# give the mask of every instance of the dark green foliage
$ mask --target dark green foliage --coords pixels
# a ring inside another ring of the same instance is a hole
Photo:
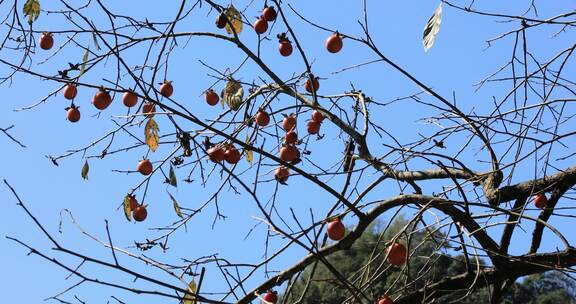
[[[560,272],[551,271],[546,273],[533,275],[527,277],[521,282],[514,285],[506,296],[505,298],[507,303],[546,304],[571,304],[576,303],[576,284]]]
[[[404,219],[395,220],[389,227],[372,227],[348,250],[341,251],[330,256],[326,261],[332,266],[356,288],[361,288],[365,297],[359,301],[351,297],[351,293],[323,263],[318,263],[315,268],[313,277],[301,304],[311,304],[362,303],[375,303],[380,295],[390,294],[397,298],[402,291],[419,289],[427,283],[438,281],[444,277],[466,273],[466,265],[463,255],[450,256],[446,254],[445,243],[441,243],[445,236],[436,232],[433,239],[428,231],[416,229]],[[576,304],[576,284],[561,273],[549,272],[528,277],[512,285],[502,299],[502,303],[511,304]],[[407,225],[410,238],[405,234],[400,235],[401,242],[408,245],[411,256],[407,268],[402,269],[391,267],[385,260],[385,243],[392,238]],[[470,293],[466,290],[454,292],[430,303],[445,304],[449,303],[468,304],[490,303],[490,291],[486,288],[480,288]],[[283,303],[297,303],[314,268],[312,265],[304,271]],[[405,286],[404,290],[399,290],[399,286]]]

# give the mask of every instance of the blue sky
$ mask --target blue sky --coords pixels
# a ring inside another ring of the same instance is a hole
[[[117,95],[111,107],[98,117],[89,102],[94,91],[80,88],[76,103],[81,106],[82,120],[74,125],[66,121],[64,108],[68,105],[60,93],[31,110],[13,111],[37,102],[58,88],[58,84],[17,73],[12,82],[1,85],[0,127],[15,126],[10,132],[28,147],[20,148],[0,133],[0,179],[7,179],[16,189],[33,213],[58,240],[87,254],[111,260],[110,251],[81,235],[62,210],[68,209],[84,229],[106,241],[104,219],[109,220],[115,245],[130,248],[135,242],[159,235],[150,228],[162,226],[177,220],[166,191],[172,193],[183,207],[195,208],[201,205],[221,183],[218,173],[213,174],[204,188],[196,175],[190,185],[181,182],[177,190],[165,185],[160,175],[153,177],[146,200],[149,205],[149,219],[142,224],[127,223],[121,210],[117,209],[127,190],[141,182],[141,175],[118,173],[111,170],[132,170],[147,151],[141,148],[101,159],[88,159],[91,168],[87,182],[79,176],[84,160],[80,154],[61,160],[57,168],[44,156],[65,154],[67,150],[83,147],[115,127],[110,116],[127,114]],[[476,93],[473,84],[495,71],[510,58],[511,39],[507,38],[487,48],[486,40],[518,27],[518,23],[497,23],[495,18],[469,15],[445,6],[442,26],[434,47],[425,54],[421,42],[422,29],[439,1],[369,1],[371,35],[383,53],[439,93],[451,100],[453,92],[465,113],[473,109],[484,113],[491,105],[491,98],[509,90],[510,85],[490,84]],[[234,262],[259,263],[264,255],[265,226],[259,221],[262,217],[249,196],[235,194],[226,187],[219,200],[219,209],[227,218],[212,225],[216,210],[209,206],[187,225],[187,230],[176,233],[169,243],[170,251],[164,254],[157,248],[144,254],[180,265],[182,256],[191,260],[216,253]],[[294,21],[292,25],[312,62],[314,73],[322,78],[320,93],[328,95],[350,90],[350,83],[378,101],[384,102],[416,93],[420,89],[386,64],[378,63],[336,74],[339,69],[375,59],[364,46],[345,39],[343,51],[336,55],[326,53],[323,46],[327,33],[302,22],[290,14]],[[211,71],[201,64],[199,59],[219,69],[237,65],[244,59],[239,50],[223,42],[198,37],[189,41],[182,39],[170,58],[167,77],[175,82],[174,97],[202,119],[217,117],[221,107],[210,108],[202,100],[201,93],[214,82]],[[38,303],[77,282],[74,278],[66,279],[67,273],[35,256],[27,256],[27,251],[2,237],[0,243],[3,251],[0,263],[3,297],[7,303],[18,302]],[[436,130],[418,119],[435,114],[430,108],[407,101],[380,108],[371,113],[387,131],[406,142],[418,139],[421,134],[430,134]],[[289,214],[291,208],[306,223],[310,222],[309,209],[320,219],[334,202],[332,197],[297,177],[290,177],[289,186],[282,186],[278,194],[276,205],[280,214]],[[361,1],[342,1],[335,7],[331,1],[309,1],[303,4],[292,4],[305,16],[326,27],[357,36],[362,35],[357,20],[362,17]],[[75,266],[79,261],[50,251],[50,245],[18,206],[8,189],[1,185],[0,197],[3,204],[0,216],[0,235],[17,237]],[[166,22],[176,14],[178,3],[160,4],[154,2],[132,3],[105,1],[112,11],[143,19]],[[278,55],[275,35],[286,28],[276,23],[269,33],[270,40],[262,43],[262,59],[284,79],[303,71],[304,67],[296,53],[285,59]],[[553,38],[554,30],[536,30],[528,32],[528,43],[537,58],[544,60],[574,42],[574,36],[566,33]],[[336,129],[325,122],[322,128],[326,136],[320,141],[310,140],[311,158],[322,165],[328,166],[338,161],[343,146]],[[79,62],[84,52],[70,45],[46,63],[39,64],[53,53],[38,50],[32,56],[34,69],[52,75],[68,62]],[[156,304],[159,298],[143,297],[98,286],[86,284],[72,292],[90,303],[105,302],[113,294],[124,300]],[[176,28],[176,32],[193,31],[218,31],[213,25],[214,13],[203,7]],[[479,1],[476,7],[489,11],[518,14],[526,10],[530,1]],[[84,81],[98,83],[115,77],[115,62],[111,60],[83,76]],[[558,1],[537,1],[539,17],[544,18],[572,9],[569,3]],[[69,27],[61,17],[43,13],[34,25],[34,29],[55,31]],[[280,270],[300,259],[304,251],[291,248],[270,266],[270,270]],[[222,276],[214,269],[209,269],[205,283],[206,291],[222,292]],[[250,61],[237,76],[242,80],[250,82],[264,74]],[[475,170],[488,171],[485,151],[465,158]],[[382,199],[399,193],[392,181],[383,184],[370,199]],[[131,285],[132,278],[91,267],[87,269],[92,276],[112,276]],[[529,228],[523,235],[519,230],[513,252],[522,253],[532,232]],[[514,178],[515,182],[534,176],[534,161],[529,162]],[[258,190],[262,201],[268,202],[276,184],[269,181]],[[137,64],[143,59],[145,47],[124,54],[130,64]],[[247,45],[256,49],[256,36],[248,26],[240,36]],[[148,157],[155,161],[168,154],[175,147],[164,145]],[[391,139],[375,140],[371,145],[374,154],[387,152],[382,143],[391,144]],[[101,26],[107,26],[107,21],[93,4],[90,16]],[[121,262],[152,275],[157,272],[122,257]],[[263,2],[257,1],[247,7],[246,14],[249,18],[255,17]],[[114,147],[132,144],[135,140],[124,134],[115,139]],[[160,132],[172,132],[168,119],[159,117]],[[0,58],[16,63],[19,58],[4,50],[0,50]],[[543,245],[543,250],[555,250],[558,240],[548,238]],[[552,223],[565,230],[571,227],[566,219],[554,219]],[[263,178],[270,179],[271,162],[265,161]],[[462,144],[463,137],[447,143],[450,151]],[[91,36],[83,36],[77,40],[93,48]],[[88,151],[87,156],[98,155],[105,144]],[[55,35],[56,47],[66,40],[66,35]],[[270,248],[279,248],[283,241],[274,237]],[[43,0],[43,7],[57,9],[58,4]],[[180,180],[188,173],[184,167],[176,172]],[[261,272],[250,283],[254,284],[265,279]],[[293,101],[283,98],[278,106],[289,106]],[[237,7],[244,8],[248,1],[233,1]],[[142,135],[142,127],[134,126],[134,134]],[[575,76],[572,61],[567,76]],[[303,162],[303,169],[315,170],[309,163]],[[342,107],[351,106],[350,100],[342,100]],[[385,222],[394,213],[390,212],[381,217]],[[0,66],[2,76],[9,71],[5,66]],[[133,86],[125,75],[123,85]],[[61,217],[63,234],[58,233]],[[566,155],[566,150],[559,150],[557,155]],[[0,29],[2,35],[6,34],[6,26]],[[248,168],[243,159],[240,168]],[[253,170],[245,174],[253,179]],[[0,11],[5,11],[5,3],[0,5]],[[330,182],[338,185],[339,178]],[[559,162],[566,167],[570,162]]]

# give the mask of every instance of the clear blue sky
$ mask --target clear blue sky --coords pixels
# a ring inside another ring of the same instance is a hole
[[[60,93],[30,111],[12,111],[35,103],[58,88],[57,84],[17,73],[12,82],[1,85],[0,127],[15,126],[10,132],[28,147],[22,149],[0,133],[0,179],[6,179],[13,185],[35,215],[58,240],[85,253],[113,261],[109,251],[81,235],[62,210],[67,208],[85,229],[106,241],[104,219],[109,221],[115,246],[127,247],[158,234],[148,229],[165,225],[177,220],[165,189],[174,195],[183,207],[194,208],[200,206],[220,183],[218,174],[214,173],[205,188],[200,184],[198,175],[190,186],[181,181],[178,189],[167,188],[160,175],[154,177],[148,191],[149,219],[142,224],[127,223],[121,210],[116,210],[127,190],[141,181],[141,175],[116,173],[111,170],[133,170],[146,151],[144,147],[101,159],[89,159],[91,168],[88,182],[81,179],[82,155],[76,155],[60,161],[60,166],[55,166],[44,156],[64,154],[68,149],[80,148],[115,128],[110,116],[126,114],[118,95],[110,108],[98,117],[90,102],[93,90],[80,89],[77,101],[82,111],[82,120],[74,125],[65,120],[66,103]],[[506,39],[486,49],[486,40],[518,27],[519,23],[497,23],[494,18],[474,16],[445,7],[442,26],[434,47],[425,54],[421,42],[422,29],[439,1],[369,1],[372,36],[384,54],[450,100],[454,91],[464,112],[476,109],[481,112],[491,106],[491,95],[500,96],[510,88],[492,84],[475,93],[473,85],[509,60],[511,40]],[[209,207],[191,221],[186,232],[180,231],[169,241],[170,251],[164,255],[158,248],[145,253],[170,263],[181,264],[181,256],[191,260],[216,253],[232,262],[259,263],[264,254],[265,226],[260,224],[246,240],[246,236],[262,216],[249,196],[226,192],[219,198],[219,207],[227,220],[218,220],[212,228],[216,208]],[[2,185],[0,191],[2,210],[0,214],[1,289],[5,303],[38,303],[77,282],[75,278],[66,279],[67,273],[36,256],[27,256],[27,250],[3,238],[12,235],[74,266],[79,261],[50,251],[48,241],[24,214],[7,188]],[[321,94],[337,94],[350,89],[350,83],[378,101],[384,102],[418,92],[419,88],[388,66],[380,63],[338,74],[332,73],[343,68],[374,59],[361,45],[346,39],[343,51],[337,55],[328,54],[322,47],[327,33],[294,19],[292,25],[313,64],[314,73],[322,77]],[[220,69],[238,64],[243,59],[238,50],[224,43],[201,38],[179,41],[179,47],[171,57],[167,77],[174,81],[176,99],[188,106],[195,115],[207,119],[215,118],[221,109],[208,107],[201,98],[202,92],[213,83],[210,70],[199,64],[202,60]],[[357,36],[362,35],[357,20],[362,17],[361,1],[340,1],[336,7],[333,1],[307,1],[295,5],[299,11],[319,24]],[[417,119],[434,113],[428,108],[405,101],[371,113],[387,131],[406,142],[419,138],[419,133],[429,134],[435,130]],[[313,209],[316,219],[322,217],[334,201],[329,195],[306,183],[302,178],[295,177],[280,190],[277,202],[278,211],[287,215],[291,207],[305,223],[309,223],[308,208]],[[177,3],[105,1],[112,11],[154,21],[169,21],[177,12]],[[286,29],[277,23],[270,33],[270,40],[262,43],[263,60],[285,78],[305,70],[296,53],[287,59],[277,55],[275,34]],[[322,141],[311,140],[309,146],[313,159],[324,165],[334,164],[339,158],[342,145],[335,128],[325,123],[322,130],[326,135]],[[127,302],[158,303],[158,297],[143,297],[86,283],[70,294],[92,303],[103,303],[115,295]],[[545,59],[574,41],[574,35],[564,34],[552,40],[553,31],[529,31],[528,42],[537,57]],[[68,45],[62,52],[45,64],[39,64],[53,53],[39,50],[33,55],[33,68],[50,75],[67,66],[67,61],[80,62],[83,51]],[[213,25],[215,14],[204,7],[193,12],[194,17],[177,27],[175,31],[218,31]],[[479,1],[477,7],[490,11],[517,14],[527,10],[529,1]],[[572,9],[571,1],[537,1],[540,17],[545,18]],[[56,30],[70,27],[61,17],[43,13],[34,25],[35,30]],[[82,77],[85,81],[98,82],[115,77],[115,62],[111,61]],[[270,266],[270,270],[280,270],[300,259],[305,252],[295,249],[288,251]],[[224,291],[222,276],[214,269],[209,269],[203,291]],[[386,182],[372,199],[386,198],[399,192],[394,182]],[[251,81],[264,74],[252,64],[248,64],[239,76],[243,81]],[[518,232],[513,252],[522,253],[532,231]],[[468,155],[473,168],[481,172],[490,168],[480,161],[486,154]],[[249,27],[240,35],[250,47],[255,48],[256,36]],[[267,202],[274,188],[271,181],[260,188],[261,201]],[[153,275],[155,271],[122,257],[121,261],[126,265]],[[137,64],[144,55],[142,47],[126,56],[131,64]],[[102,25],[108,24],[93,2],[90,15]],[[159,160],[174,148],[164,144],[150,159]],[[249,19],[256,15],[263,1],[256,1],[245,11]],[[129,136],[121,135],[114,143],[115,147],[135,143]],[[533,168],[528,166],[525,173],[517,174],[515,182],[534,176]],[[558,244],[555,239],[545,239],[542,250],[553,250]],[[161,132],[171,132],[168,119],[158,118]],[[115,272],[103,272],[97,268],[87,268],[92,276],[109,276]],[[376,141],[370,145],[375,154],[387,151]],[[0,49],[0,57],[15,63],[17,58]],[[557,220],[553,223],[565,231],[569,226],[568,220]],[[60,4],[42,0],[43,8],[58,9]],[[55,35],[56,48],[66,40],[65,35]],[[87,36],[77,40],[93,47],[91,37]],[[176,172],[180,180],[188,173],[184,167]],[[102,144],[86,155],[98,155],[102,149]],[[277,248],[284,241],[274,238],[271,248]],[[249,1],[233,1],[237,7],[244,8]],[[250,283],[254,284],[265,279],[260,273]],[[131,278],[121,275],[118,280],[131,284]],[[142,135],[142,127],[133,127],[134,134]],[[0,4],[0,12],[6,12],[9,3]],[[570,61],[569,75],[574,76],[574,64]],[[462,142],[448,142],[454,150]],[[2,76],[10,71],[4,66],[0,66]],[[133,86],[126,76],[123,85]],[[284,97],[282,106],[293,102]],[[349,101],[343,101],[342,107],[350,107]],[[308,162],[302,168],[314,170]],[[3,38],[6,32],[5,26],[0,29]],[[62,215],[62,233],[58,233]],[[381,218],[386,221],[391,212]],[[248,167],[243,159],[241,167]]]

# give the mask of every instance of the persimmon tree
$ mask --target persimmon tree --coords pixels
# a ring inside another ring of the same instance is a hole
[[[574,33],[576,10],[556,7],[557,15],[541,16],[539,9],[555,4],[525,0],[523,10],[516,12],[485,10],[483,1],[441,1],[422,23],[421,52],[431,52],[442,27],[459,27],[448,23],[446,13],[476,22],[497,20],[501,33],[486,41],[488,50],[497,46],[499,55],[488,75],[477,74],[476,92],[459,99],[456,90],[470,90],[442,84],[453,92],[442,92],[404,67],[410,58],[392,58],[386,54],[392,42],[382,37],[379,13],[368,0],[356,2],[358,15],[348,14],[330,2],[323,12],[343,20],[329,24],[307,9],[308,4],[277,0],[228,2],[205,0],[158,4],[157,13],[141,18],[102,0],[86,1],[0,1],[3,23],[0,58],[3,69],[2,82],[6,87],[21,74],[53,84],[53,89],[23,111],[64,104],[71,127],[85,129],[90,141],[75,140],[76,148],[48,156],[57,167],[82,158],[82,177],[88,178],[91,168],[138,150],[142,156],[112,173],[139,176],[137,184],[126,183],[126,196],[118,199],[119,211],[110,210],[110,216],[125,216],[127,221],[147,222],[150,193],[167,190],[176,220],[141,234],[134,249],[117,245],[107,224],[105,240],[99,238],[71,218],[80,231],[112,253],[106,258],[94,256],[63,240],[56,239],[8,181],[4,181],[34,224],[52,244],[52,251],[35,247],[14,236],[10,240],[69,272],[79,281],[50,299],[66,303],[65,296],[82,284],[101,285],[117,301],[115,290],[187,303],[229,303],[276,302],[304,298],[312,279],[295,289],[305,271],[310,279],[319,264],[331,273],[330,283],[347,294],[349,303],[431,303],[447,295],[487,288],[489,301],[495,304],[518,278],[551,270],[571,273],[576,263],[576,248],[558,223],[572,221],[576,169],[574,162]],[[214,211],[213,226],[193,228],[206,233],[222,220],[236,215],[221,213],[223,198],[237,197],[254,210],[257,223],[267,228],[259,248],[244,249],[264,254],[264,260],[241,261],[223,256],[183,256],[178,264],[145,255],[153,249],[170,256],[170,240],[185,231],[202,212]],[[351,276],[345,276],[326,257],[348,250],[378,220],[386,217],[391,221],[403,214],[408,221],[394,236],[386,236],[387,226],[373,245],[371,258]],[[431,276],[441,259],[459,253],[465,266],[460,273],[446,277]],[[179,198],[174,190],[195,185],[211,195],[203,202]],[[115,276],[94,277],[86,268],[88,264],[136,278],[132,283],[119,282]],[[371,287],[392,274],[397,278],[388,290],[377,295]],[[385,78],[397,78],[414,88],[409,92],[386,86]],[[321,193],[324,199],[297,203],[288,195]],[[132,268],[124,259],[160,271],[162,277]],[[540,250],[544,236],[559,245],[556,251]],[[81,259],[80,265],[51,257],[53,252]],[[201,91],[190,90],[201,76],[211,81]],[[204,71],[187,70],[191,58],[197,59]],[[418,255],[420,247],[436,244],[425,256]],[[311,42],[310,32],[320,33],[325,38]],[[387,122],[402,120],[402,132]],[[346,62],[338,60],[349,50],[354,53]],[[528,241],[529,247],[524,253],[515,249]],[[173,78],[177,71],[186,69],[186,77]],[[458,79],[455,74],[434,83]],[[518,232],[530,230],[529,241]],[[200,116],[198,108],[211,108]],[[290,266],[277,262],[290,259]],[[219,273],[207,280],[206,273]],[[217,49],[222,56],[210,54]]]

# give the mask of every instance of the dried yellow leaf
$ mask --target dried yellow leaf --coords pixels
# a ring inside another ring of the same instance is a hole
[[[194,278],[192,278],[192,280],[189,284],[187,288],[188,292],[185,295],[183,299],[183,304],[196,304],[197,302],[195,296],[195,295],[197,291],[197,287]]]
[[[152,152],[155,152],[158,147],[159,139],[159,129],[158,125],[153,118],[150,118],[146,124],[145,127],[145,141],[146,143],[149,147]]]
[[[126,195],[123,201],[123,208],[125,216],[128,221],[131,221],[131,213],[130,196],[128,195]]]
[[[249,149],[246,149],[246,158],[247,162],[251,165],[253,162],[253,151]],[[248,145],[250,145],[250,135],[247,135],[245,142]]]
[[[231,4],[226,10],[226,15],[230,23],[227,23],[225,28],[228,33],[231,34],[240,34],[243,28],[242,19],[242,17],[239,11]],[[230,25],[231,23],[232,27]]]
[[[244,93],[242,85],[237,81],[231,78],[227,83],[225,87],[222,92],[222,97],[223,99],[231,109],[235,111],[239,109],[242,104],[243,98]]]
[[[28,17],[28,21],[30,25],[31,24],[39,17],[40,13],[40,4],[39,0],[27,0],[24,5],[23,10],[24,15]]]

